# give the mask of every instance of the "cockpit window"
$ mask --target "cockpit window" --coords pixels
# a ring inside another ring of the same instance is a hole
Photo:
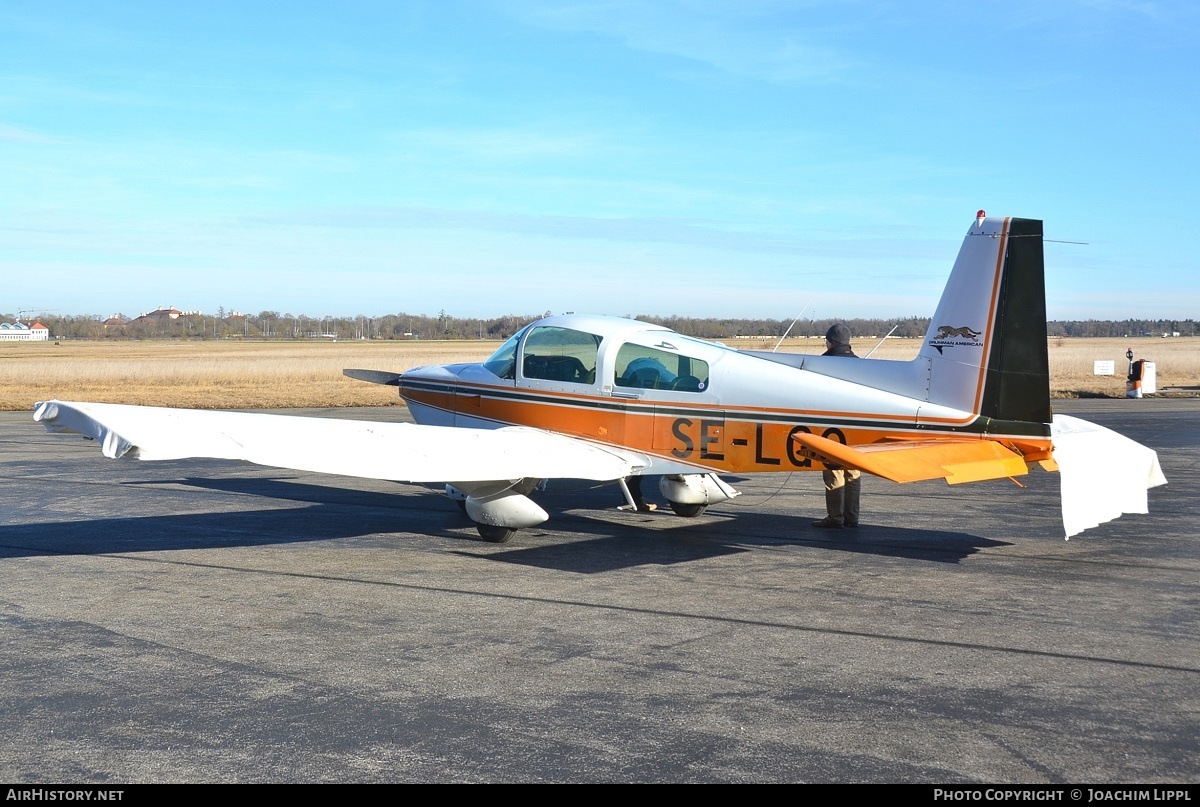
[[[524,343],[523,374],[527,378],[579,383],[594,383],[600,337],[586,332],[550,326],[541,326],[533,329]]]
[[[690,392],[702,392],[708,388],[709,370],[707,362],[672,352],[626,343],[618,350],[615,382],[617,386]]]
[[[517,346],[524,329],[523,329],[511,337],[484,362],[484,367],[500,378],[515,379],[515,370]]]

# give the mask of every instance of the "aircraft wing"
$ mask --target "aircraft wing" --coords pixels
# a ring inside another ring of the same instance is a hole
[[[109,404],[49,401],[36,405],[34,418],[52,432],[75,432],[100,442],[104,456],[156,460],[208,458],[243,460],[266,466],[358,477],[408,482],[462,482],[562,478],[608,481],[623,478],[649,461],[639,455],[534,428],[514,427],[487,430],[265,414],[164,408]]]
[[[1148,513],[1148,489],[1166,483],[1155,451],[1108,429],[1078,418],[1055,414],[1052,424],[1053,462],[1060,474],[1062,519],[1067,538],[1127,513]],[[794,439],[819,460],[870,473],[899,483],[941,478],[952,484],[1023,475],[1029,470],[1023,456],[994,441],[976,439],[897,440],[853,447],[812,434],[796,434]]]

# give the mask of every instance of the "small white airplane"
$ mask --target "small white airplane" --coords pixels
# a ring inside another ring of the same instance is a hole
[[[829,466],[858,469],[899,483],[941,478],[952,484],[1024,475],[1035,464],[1060,473],[1063,522],[1067,537],[1126,513],[1147,513],[1147,488],[1165,483],[1155,452],[1105,428],[1074,418],[1053,415],[1050,407],[1042,228],[1039,220],[987,217],[981,210],[970,226],[917,359],[898,361],[736,350],[631,319],[568,315],[547,317],[522,328],[483,363],[422,367],[403,373],[346,369],[346,376],[398,387],[417,424],[403,424],[56,401],[38,403],[34,417],[49,430],[75,432],[100,441],[105,456],[158,460],[203,457],[243,460],[267,466],[414,483],[444,483],[487,541],[504,542],[517,530],[544,522],[549,516],[530,496],[542,480],[557,478],[614,481],[633,505],[626,477],[661,474],[660,490],[678,516],[691,517],[738,494],[719,475],[813,471]]]

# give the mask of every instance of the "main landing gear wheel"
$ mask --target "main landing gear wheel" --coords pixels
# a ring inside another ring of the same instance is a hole
[[[705,512],[707,505],[703,504],[686,504],[673,501],[669,501],[670,507],[676,515],[687,518],[692,518],[700,515]]]
[[[493,543],[504,543],[510,540],[515,533],[517,529],[477,523],[476,528],[481,538],[485,541]]]

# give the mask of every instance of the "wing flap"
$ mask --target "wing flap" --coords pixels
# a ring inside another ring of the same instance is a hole
[[[111,458],[126,456],[146,460],[209,458],[241,460],[272,467],[405,482],[464,482],[535,478],[571,478],[604,481],[622,478],[650,460],[624,451],[533,428],[518,427],[484,430],[279,415],[56,401],[38,403],[33,417],[53,432],[74,432],[99,441],[104,455]]]
[[[1028,466],[1020,454],[994,441],[980,440],[933,440],[913,441],[899,440],[852,447],[817,435],[800,433],[793,438],[804,447],[805,451],[821,461],[859,470],[900,483],[942,478],[950,484],[956,484],[1022,475],[1028,473]]]

